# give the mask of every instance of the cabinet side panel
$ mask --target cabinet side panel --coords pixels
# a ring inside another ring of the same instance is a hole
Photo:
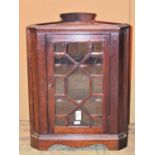
[[[113,32],[115,33],[111,33],[111,39],[110,56],[110,68],[109,72],[110,80],[110,89],[109,96],[110,98],[108,111],[109,119],[108,123],[109,125],[109,133],[118,133],[118,102],[119,84],[119,54],[118,56],[119,50],[119,33],[117,32]]]
[[[37,60],[36,55],[36,35],[35,31],[27,29],[27,52],[28,74],[28,84],[29,98],[29,102],[30,120],[30,124],[31,132],[39,132],[39,124],[38,119],[39,121],[38,108],[38,95],[37,78],[37,63],[36,65]]]
[[[120,47],[119,54],[120,62],[119,69],[120,67],[119,78],[119,132],[126,132],[128,127],[129,111],[129,29],[122,29],[120,32]]]
[[[30,132],[32,133],[34,129],[34,109],[33,94],[33,78],[32,74],[33,68],[32,60],[33,62],[32,55],[32,43],[33,37],[31,36],[33,36],[32,32],[30,32],[27,28],[26,34],[27,32],[27,61],[28,77],[28,87],[29,103],[29,112],[30,128]]]
[[[108,131],[109,125],[107,119],[108,121],[108,117],[109,113],[108,114],[109,108],[108,110],[109,106],[109,87],[110,89],[109,84],[109,68],[110,66],[109,61],[110,49],[109,51],[110,47],[110,37],[108,36],[104,38],[106,38],[106,39],[104,43],[105,43],[104,48],[104,53],[103,58],[104,62],[103,69],[104,73],[103,74],[104,78],[103,83],[104,94],[103,101],[103,123],[104,133],[108,133]]]
[[[47,114],[47,100],[46,77],[46,61],[45,44],[45,33],[38,33],[37,36],[37,47],[38,63],[38,81],[39,91],[38,89],[39,97],[39,119],[40,129],[40,133],[44,134],[48,133],[48,129]]]
[[[47,64],[47,89],[48,95],[47,99],[48,105],[48,123],[49,133],[54,133],[54,128],[55,120],[54,115],[55,117],[55,98],[54,94],[55,96],[54,81],[55,81],[54,76],[54,59],[53,44],[51,39],[46,35],[46,50],[47,56],[46,54]]]

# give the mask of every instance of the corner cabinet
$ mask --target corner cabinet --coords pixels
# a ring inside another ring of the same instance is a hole
[[[50,23],[31,25],[27,27],[27,45],[28,67],[29,106],[30,116],[31,142],[31,146],[40,150],[47,150],[52,145],[59,144],[76,147],[81,147],[96,144],[103,144],[110,149],[117,150],[126,147],[127,143],[129,116],[129,31],[129,25],[95,21],[94,19],[97,14],[89,13],[67,13],[59,15],[63,21]]]

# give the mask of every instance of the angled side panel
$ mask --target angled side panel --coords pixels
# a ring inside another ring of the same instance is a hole
[[[114,133],[118,133],[118,112],[119,96],[119,32],[112,32],[111,35],[110,52],[110,65],[109,69],[110,75],[109,74],[110,79],[110,83],[109,100],[108,112],[109,120],[108,118],[109,129],[109,133],[116,134]]]
[[[47,68],[47,96],[48,94],[47,98],[48,110],[47,114],[48,118],[48,125],[49,133],[54,133],[54,128],[55,118],[54,120],[55,112],[55,103],[54,96],[55,92],[54,85],[54,57],[53,46],[52,42],[48,36],[47,34],[46,37],[46,52]]]
[[[29,96],[29,100],[30,118],[30,124],[31,132],[34,132],[39,133],[39,120],[38,107],[39,109],[38,100],[38,82],[37,67],[37,51],[36,47],[37,43],[37,39],[36,32],[27,28],[27,50],[28,68],[28,84]]]
[[[119,57],[120,61],[119,82],[119,123],[118,121],[119,127],[119,132],[126,132],[128,128],[129,118],[129,57],[129,29],[122,29],[120,32],[120,42]]]
[[[38,73],[37,71],[38,77],[38,98],[39,110],[38,108],[39,116],[39,125],[40,131],[38,131],[42,134],[44,134],[48,133],[48,129],[47,112],[47,92],[46,83],[47,85],[46,78],[46,58],[45,41],[45,33],[37,33],[37,65]]]

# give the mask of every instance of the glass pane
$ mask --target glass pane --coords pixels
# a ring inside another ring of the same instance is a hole
[[[88,71],[91,75],[102,75],[103,66],[99,64],[97,65],[93,64],[95,65],[84,65],[83,68]]]
[[[55,73],[58,74],[65,74],[73,67],[73,63],[65,56],[55,56],[55,66],[54,70],[55,68]]]
[[[65,126],[66,124],[66,119],[64,118],[57,118],[56,116],[55,121],[55,125],[58,126]]]
[[[65,43],[63,42],[58,42],[54,44],[54,51],[57,52],[64,52],[66,47]]]
[[[64,82],[63,78],[57,78],[55,79],[55,83],[56,87],[55,85],[56,90],[56,94],[63,94],[64,92]]]
[[[76,106],[72,103],[71,103],[63,97],[55,97],[55,101],[56,109],[55,107],[56,112],[55,110],[56,114],[66,114],[66,115],[74,109],[75,109]]]
[[[93,52],[99,52],[103,51],[103,43],[101,42],[95,42],[92,44],[93,50]]]
[[[81,61],[84,57],[85,56],[87,55],[89,51],[89,47],[87,42],[81,43],[83,42],[80,43],[76,42],[78,43],[68,43],[67,50],[68,55],[69,55],[75,60],[78,62]]]
[[[102,101],[103,96],[90,96],[93,88],[93,93],[103,93],[103,83],[102,79],[103,69],[103,51],[102,42],[93,42],[90,50],[88,42],[75,42],[67,43],[63,42],[59,42],[54,44],[55,55],[54,60],[55,83],[55,94],[56,92],[55,101],[55,113],[56,115],[55,120],[55,124],[59,126],[63,126],[68,124],[70,126],[91,126],[89,125],[98,126],[102,126],[102,105],[103,99]],[[75,100],[78,104],[79,103],[88,97],[91,97],[83,103],[79,108],[75,110],[77,106],[73,103],[69,100]],[[73,59],[81,64],[70,73],[69,73],[76,65]],[[85,62],[81,63],[84,58],[89,55],[90,55]],[[93,118],[89,117],[93,114]],[[61,93],[65,96],[60,96]],[[90,76],[92,80],[91,84]],[[70,116],[70,112],[73,112]],[[68,117],[68,121],[65,119]],[[65,88],[65,93],[63,92]],[[91,86],[92,83],[92,88]]]
[[[89,77],[86,73],[79,69],[78,69],[76,70],[72,73],[72,74],[68,76],[67,81],[68,88],[67,91],[68,95],[72,98],[76,100],[81,100],[87,97],[88,95],[89,97]]]
[[[94,126],[102,126],[102,117],[96,117],[98,118],[94,118],[93,125]]]
[[[96,55],[92,55],[83,63],[86,64],[91,65],[102,64],[102,59],[103,61],[102,56],[103,55],[99,56],[101,55],[97,56],[98,55],[94,56]]]
[[[63,74],[63,75],[67,73],[68,73],[68,71],[72,69],[73,65],[56,65],[55,68],[55,73],[58,74]]]
[[[65,55],[61,56],[56,55],[55,58],[55,64],[63,64],[64,65],[73,64]]]
[[[81,66],[91,74],[95,74],[95,75],[99,74],[102,75],[103,70],[102,59],[102,55],[100,56],[96,56],[92,55],[83,63],[85,64]]]
[[[96,93],[103,93],[103,89],[102,78],[93,78],[93,92]]]
[[[101,115],[102,113],[102,101],[103,103],[102,97],[98,96],[100,97],[92,97],[85,102],[83,106],[86,110],[87,109],[90,114],[94,114]]]

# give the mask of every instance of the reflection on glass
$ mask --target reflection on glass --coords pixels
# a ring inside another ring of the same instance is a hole
[[[94,52],[102,52],[103,50],[103,43],[101,42],[93,42],[92,45],[93,49],[91,50]]]
[[[55,64],[64,64],[62,65],[74,64],[65,56],[55,56]]]
[[[68,90],[68,95],[72,98],[76,100],[81,100],[85,98],[89,95],[89,79],[88,75],[79,69],[78,69],[76,70],[72,73],[72,74],[68,76],[67,80]]]
[[[93,78],[93,92],[96,93],[103,93],[103,85],[102,78]]]
[[[55,53],[54,62],[55,84],[55,94],[56,92],[55,101],[55,113],[56,115],[55,120],[55,124],[59,126],[63,126],[67,124],[67,121],[69,126],[102,126],[102,112],[103,96],[100,95],[104,92],[103,91],[103,46],[102,42],[92,42],[91,47],[89,42],[62,42],[54,43],[54,49]],[[84,99],[87,99],[81,106],[77,109],[76,103],[79,105]],[[78,113],[76,113],[78,110],[81,111],[80,118],[81,120],[77,119]],[[64,117],[64,115],[68,117],[68,122]],[[90,96],[92,91],[93,91],[93,96]],[[63,92],[65,88],[65,93]],[[76,68],[73,70],[71,69]],[[76,67],[77,64],[77,69]],[[62,96],[63,93],[63,98]]]
[[[83,106],[84,108],[88,110],[90,114],[96,114],[101,115],[102,113],[102,97],[98,96],[99,97],[92,97],[88,100],[87,100]]]
[[[96,117],[98,118],[94,118],[93,125],[94,126],[102,126],[102,117]]]
[[[64,93],[64,82],[63,78],[57,78],[55,79],[55,83],[56,87],[55,85],[56,90],[56,94],[60,94]]]
[[[61,52],[65,51],[66,46],[64,42],[58,42],[54,44],[54,51],[57,52]]]
[[[78,62],[80,61],[86,56],[89,51],[89,47],[87,41],[86,43],[82,43],[81,41],[81,43],[77,42],[75,43],[68,43],[67,50],[68,55],[69,55],[75,60]]]
[[[73,63],[65,56],[55,56],[55,60],[54,61],[55,65],[54,69],[56,74],[65,74],[73,67]]]
[[[96,56],[98,55],[94,56],[96,55],[91,55],[84,63],[84,64],[91,65],[102,64],[102,56]]]
[[[102,75],[103,66],[99,64],[100,65],[86,65],[82,67],[92,75]]]
[[[55,125],[58,126],[65,126],[66,125],[65,122],[66,124],[66,119],[64,118],[57,118],[56,116],[55,121]]]
[[[70,71],[72,69],[73,65],[56,65],[55,68],[55,72],[56,74],[60,74],[64,75]]]
[[[56,109],[55,107],[56,112],[55,110],[56,114],[65,114],[66,115],[74,109],[75,109],[75,105],[72,103],[71,103],[63,97],[55,97],[55,101]]]

